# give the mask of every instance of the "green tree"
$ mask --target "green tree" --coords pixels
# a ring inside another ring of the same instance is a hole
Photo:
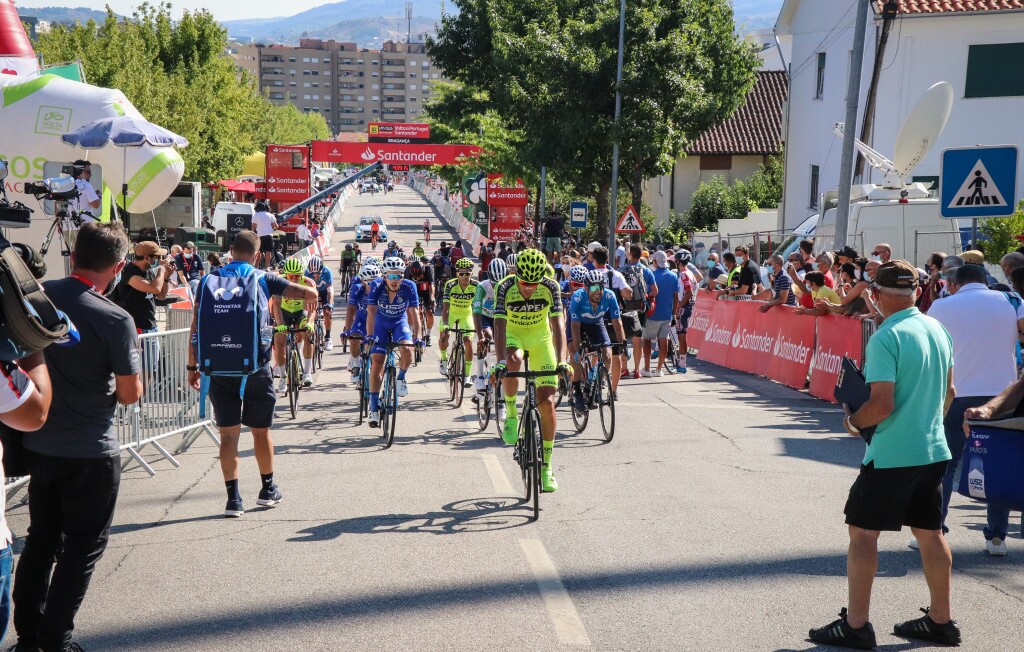
[[[989,239],[979,241],[979,246],[983,251],[987,261],[997,263],[1005,255],[1016,250],[1022,243],[1016,237],[1024,234],[1024,199],[1018,205],[1015,213],[1009,217],[1001,218],[990,218],[983,221],[979,228],[980,233]]]

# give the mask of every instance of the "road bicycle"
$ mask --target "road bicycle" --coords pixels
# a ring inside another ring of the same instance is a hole
[[[430,241],[431,229],[425,227],[423,230],[423,237],[426,243],[430,244]]]
[[[370,364],[369,347],[363,337],[359,336],[354,337],[360,341],[360,365],[358,374],[356,377],[358,395],[358,416],[357,425],[361,425],[368,416],[369,396],[369,368]]]
[[[301,329],[289,327],[286,331],[286,352],[285,363],[287,382],[287,393],[291,415],[294,420],[297,415],[298,402],[302,376],[302,364],[296,334],[308,332],[305,328]]]
[[[593,346],[588,340],[584,340],[577,355],[582,371],[581,387],[585,403],[583,410],[579,410],[574,404],[571,408],[573,421],[577,432],[583,432],[588,423],[590,410],[598,408],[604,439],[610,442],[614,436],[615,418],[614,398],[609,370],[601,357],[602,346]]]
[[[397,393],[397,370],[395,349],[405,346],[410,347],[414,345],[407,343],[396,343],[392,341],[390,334],[386,346],[386,353],[381,387],[379,408],[381,415],[381,426],[385,449],[390,448],[393,443],[396,423],[398,400]]]
[[[456,320],[453,328],[448,329],[449,336],[455,340],[450,344],[451,351],[448,361],[447,375],[449,383],[450,398],[455,404],[456,409],[460,407],[463,400],[466,381],[465,365],[466,355],[464,343],[465,336],[472,334],[473,330],[460,328],[460,321]]]
[[[312,341],[312,363],[311,367],[313,372],[323,368],[323,357],[326,345],[326,334],[323,317],[323,304],[319,304],[316,311],[313,333],[311,333]]]
[[[485,431],[490,421],[491,413],[495,408],[495,388],[487,381],[482,395],[478,392],[475,397],[476,410],[479,428],[481,432]],[[485,360],[490,353],[493,346],[493,340],[484,340],[482,349],[477,351],[477,360]],[[485,369],[489,369],[490,365],[485,365]]]
[[[536,398],[536,378],[560,375],[559,370],[531,371],[529,367],[529,351],[524,351],[523,369],[518,372],[504,371],[503,376],[513,378],[525,378],[526,394],[520,418],[519,436],[513,451],[513,458],[520,467],[527,502],[533,501],[533,520],[539,519],[539,496],[541,492],[541,472],[543,457],[541,421]],[[500,376],[497,383],[500,387]]]

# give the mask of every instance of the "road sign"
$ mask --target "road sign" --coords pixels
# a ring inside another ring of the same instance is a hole
[[[1008,216],[1014,214],[1017,198],[1018,146],[1005,146],[987,146],[947,149],[942,154],[940,172],[940,215],[945,218],[972,218]]]
[[[621,217],[615,229],[616,233],[645,233],[646,229],[634,207],[629,205]]]
[[[588,220],[588,213],[589,207],[587,202],[581,201],[577,201],[570,204],[570,228],[586,228]]]

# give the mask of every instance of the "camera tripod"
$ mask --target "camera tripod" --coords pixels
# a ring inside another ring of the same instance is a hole
[[[83,216],[96,219],[89,211],[78,212],[68,206],[66,202],[58,202],[55,212],[55,216],[40,249],[40,254],[45,257],[50,248],[53,239],[55,235],[59,236],[62,257],[64,262],[65,276],[71,273],[70,255],[74,245],[74,240],[71,235],[77,236],[77,231],[84,223]],[[64,226],[65,221],[76,228],[70,229],[65,233]]]

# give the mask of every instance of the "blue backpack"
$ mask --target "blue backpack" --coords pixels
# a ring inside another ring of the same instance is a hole
[[[263,274],[248,264],[236,267],[225,267],[204,276],[197,290],[197,320],[196,337],[199,369],[203,374],[201,412],[205,418],[205,397],[210,376],[243,377],[240,395],[244,394],[246,377],[257,371],[269,361],[269,351],[272,335],[268,297],[260,288]]]

